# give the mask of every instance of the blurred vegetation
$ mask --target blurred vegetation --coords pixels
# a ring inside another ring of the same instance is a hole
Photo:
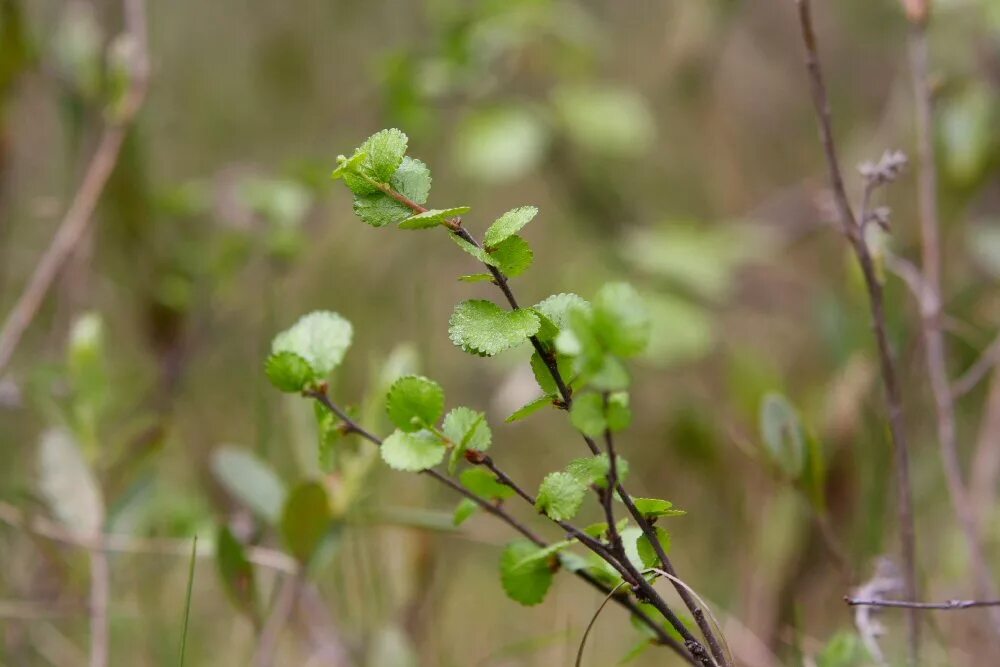
[[[792,4],[714,0],[640,4],[569,0],[426,0],[422,2],[175,0],[149,3],[152,88],[99,206],[95,227],[62,273],[0,386],[0,665],[84,665],[89,637],[87,551],[33,535],[11,517],[51,516],[76,532],[99,526],[127,538],[111,556],[111,664],[176,664],[182,640],[191,539],[199,536],[184,664],[250,664],[294,557],[312,552],[307,585],[275,650],[278,665],[439,666],[568,665],[601,596],[568,578],[557,581],[544,606],[525,609],[507,600],[495,577],[507,529],[483,516],[453,527],[454,498],[420,478],[387,470],[365,443],[325,443],[333,458],[320,467],[311,406],[272,391],[262,370],[272,337],[309,310],[333,310],[353,321],[356,340],[332,387],[369,429],[388,432],[381,398],[394,377],[424,371],[496,423],[535,395],[527,349],[490,362],[465,356],[448,341],[447,320],[455,302],[489,289],[453,280],[476,269],[467,255],[422,234],[372,233],[351,214],[348,196],[328,180],[337,154],[382,127],[403,127],[414,152],[435,169],[435,201],[470,204],[468,226],[480,232],[502,211],[529,201],[542,211],[526,233],[538,266],[518,288],[528,304],[562,290],[590,295],[607,280],[627,279],[641,289],[654,320],[653,343],[635,374],[632,427],[620,440],[637,494],[667,497],[688,513],[673,523],[673,559],[687,581],[712,603],[744,665],[870,665],[841,597],[873,574],[878,556],[896,551],[890,455],[863,285],[833,225]],[[109,0],[0,0],[0,313],[7,314],[51,238],[92,152],[105,104],[121,91],[120,6]],[[950,366],[955,376],[979,357],[1000,323],[1000,4],[995,0],[940,0],[932,22]],[[846,166],[914,145],[905,20],[897,3],[850,0],[817,6],[824,56]],[[914,463],[921,579],[930,600],[969,596],[968,563],[941,472],[915,306],[900,279],[886,274],[890,331],[900,362]],[[495,428],[493,447],[529,486],[579,452],[579,444],[559,415]],[[992,655],[982,617],[972,613],[931,616],[926,664],[975,665]],[[988,379],[959,401],[958,427],[968,470],[978,446],[1000,447],[1000,428],[987,417],[1000,383]],[[615,665],[638,638],[624,613],[609,608],[591,636],[586,664]],[[914,178],[906,177],[885,195],[893,210],[892,248],[903,257],[918,254]],[[983,523],[994,571],[1000,572],[997,482],[987,476]],[[902,656],[902,615],[886,613],[886,653]],[[667,652],[647,652],[632,665],[673,664]],[[290,554],[261,565],[250,546]],[[315,520],[333,524],[328,536],[311,533]]]

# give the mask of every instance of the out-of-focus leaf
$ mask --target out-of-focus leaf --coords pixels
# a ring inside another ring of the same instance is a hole
[[[816,658],[816,667],[860,667],[867,664],[870,658],[860,638],[854,632],[839,632],[830,639]]]
[[[997,105],[997,97],[986,84],[967,87],[961,94],[945,100],[939,113],[940,133],[943,146],[944,162],[948,175],[959,184],[968,185],[980,179],[998,142],[996,127],[1000,117]]]
[[[105,513],[103,498],[97,479],[83,456],[78,444],[70,433],[61,429],[50,429],[43,433],[39,446],[39,476],[40,490],[54,515],[72,531],[86,535],[92,535],[100,531],[104,523]]]
[[[806,458],[806,436],[799,415],[787,398],[780,394],[772,393],[765,395],[761,404],[759,423],[761,438],[765,448],[774,463],[791,479],[797,479],[802,475]]]
[[[234,496],[260,517],[273,525],[279,522],[287,493],[284,484],[269,465],[245,449],[229,445],[224,445],[214,450],[212,458],[212,470],[218,481]]]
[[[418,667],[419,663],[418,655],[406,633],[394,624],[381,629],[371,643],[365,667]]]
[[[646,152],[652,147],[656,134],[656,126],[651,112],[645,100],[633,91],[607,87],[566,85],[557,89],[552,100],[563,129],[574,143],[601,156],[614,157],[636,157]]]
[[[350,323],[338,314],[330,311],[315,311],[302,317],[290,328],[278,334],[272,342],[272,353],[277,354],[283,352],[291,352],[303,358],[318,375],[326,376],[341,362],[352,341],[353,329]]]
[[[282,512],[281,525],[281,532],[289,552],[302,563],[307,563],[331,528],[332,517],[328,495],[324,487],[317,482],[306,482],[296,487],[288,497]]]
[[[983,269],[993,275],[994,278],[1000,278],[1000,220],[981,220],[968,227],[966,237],[966,245],[970,254],[976,263]]]
[[[463,498],[458,504],[455,509],[453,519],[453,523],[455,526],[459,526],[469,518],[478,510],[479,506],[472,500],[468,498]]]
[[[525,107],[503,107],[477,112],[465,117],[457,128],[455,143],[455,159],[463,173],[483,181],[496,183],[515,179],[525,175],[538,165],[545,152],[548,141],[548,131],[535,114]]]
[[[254,620],[257,616],[258,604],[256,581],[253,566],[247,558],[243,544],[237,540],[227,526],[221,525],[217,533],[216,548],[216,562],[223,585],[234,606]]]
[[[681,363],[697,361],[711,350],[716,338],[712,320],[709,313],[706,309],[687,300],[663,293],[654,294],[646,293],[644,297],[651,320],[651,329],[650,342],[642,358],[658,366],[665,367]]]

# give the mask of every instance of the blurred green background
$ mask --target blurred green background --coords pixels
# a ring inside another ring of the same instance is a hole
[[[345,444],[336,474],[320,475],[310,406],[270,389],[261,369],[272,336],[312,309],[334,309],[355,324],[355,342],[331,389],[377,432],[387,432],[379,397],[388,378],[414,368],[440,381],[452,399],[486,411],[494,425],[494,455],[529,488],[582,450],[563,416],[553,411],[507,427],[501,420],[536,393],[524,349],[492,360],[466,356],[447,340],[447,316],[461,298],[494,298],[492,289],[454,280],[477,268],[443,236],[370,229],[352,215],[349,193],[328,179],[336,158],[382,127],[400,127],[435,175],[431,206],[470,205],[466,223],[477,234],[507,208],[532,203],[542,212],[525,233],[535,249],[535,268],[513,283],[525,304],[566,290],[588,296],[607,279],[628,279],[643,292],[654,318],[654,345],[635,372],[633,428],[620,439],[635,494],[667,497],[689,514],[672,522],[673,558],[681,575],[713,604],[743,665],[867,665],[841,597],[872,574],[877,556],[896,551],[890,456],[864,292],[845,245],[833,226],[792,3],[715,0],[608,2],[564,0],[292,0],[149,1],[151,90],[96,213],[96,224],[61,275],[0,385],[0,665],[85,665],[89,577],[86,551],[32,535],[14,517],[83,512],[96,489],[43,485],[46,452],[79,451],[99,484],[109,532],[129,536],[111,556],[111,665],[175,665],[182,636],[190,539],[208,556],[222,525],[242,542],[281,551],[282,537],[266,516],[286,490],[312,478],[325,481],[336,526],[275,649],[277,665],[440,666],[569,665],[600,596],[565,574],[542,606],[525,609],[506,599],[495,575],[506,528],[484,516],[452,528],[453,497],[423,478],[389,471],[360,444]],[[55,231],[93,150],[113,76],[113,40],[121,27],[120,7],[113,1],[0,0],[0,314],[8,312]],[[938,1],[932,28],[951,371],[958,375],[992,339],[1000,319],[1000,4],[995,0]],[[817,2],[817,20],[845,165],[852,166],[892,147],[914,152],[905,19],[895,1]],[[921,577],[931,599],[969,595],[968,565],[941,475],[915,309],[901,281],[886,276],[891,334],[900,358],[914,462]],[[261,634],[260,618],[206,556],[195,568],[186,665],[249,665]],[[758,421],[766,396],[785,396],[824,464],[807,480],[790,480],[763,445]],[[981,617],[955,614],[935,616],[928,632],[928,664],[985,664]],[[986,382],[959,402],[960,434],[967,459],[1000,446],[999,391]],[[584,664],[614,665],[640,637],[619,609],[608,608],[596,626]],[[916,256],[915,180],[909,175],[888,190],[895,252]],[[996,477],[978,467],[972,476],[994,565],[1000,565]],[[272,604],[283,575],[260,565],[254,572],[262,610]],[[885,649],[900,655],[900,616],[888,613]],[[676,664],[668,651],[649,651],[635,665]],[[550,530],[527,509],[515,513]]]

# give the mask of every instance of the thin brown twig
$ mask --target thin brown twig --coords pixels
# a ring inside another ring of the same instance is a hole
[[[914,91],[918,155],[918,203],[921,237],[922,270],[925,301],[920,310],[926,361],[936,408],[939,449],[951,504],[961,527],[971,562],[974,586],[980,597],[996,597],[996,585],[989,567],[973,504],[960,461],[953,390],[947,367],[947,351],[942,328],[942,267],[937,193],[938,187],[933,124],[933,95],[930,82],[927,19],[912,21],[910,36],[910,67]],[[1000,635],[1000,609],[990,612],[994,631]]]
[[[99,550],[89,551],[90,567],[90,606],[89,613],[90,635],[90,648],[89,663],[90,667],[107,667],[109,659],[109,620],[108,613],[110,596],[111,578],[109,560],[106,552]]]
[[[843,600],[850,606],[857,606],[901,608],[916,610],[959,610],[979,608],[993,608],[1000,607],[1000,600],[950,600],[939,602],[920,602],[896,600],[868,599],[854,598],[846,595]]]
[[[830,105],[818,53],[817,41],[813,25],[809,0],[796,0],[800,27],[806,53],[806,61],[811,95],[818,121],[820,136],[839,219],[844,233],[850,243],[862,271],[868,297],[884,386],[890,433],[894,451],[897,486],[897,505],[906,596],[913,600],[918,597],[916,570],[916,547],[915,524],[910,477],[910,451],[903,423],[902,399],[893,356],[887,333],[883,291],[868,247],[849,200],[843,180],[834,139]],[[919,662],[920,628],[921,621],[918,614],[914,612],[908,615],[908,646],[910,663],[915,666]]]
[[[951,389],[953,400],[963,397],[975,388],[990,372],[1000,361],[1000,335],[998,335],[986,348],[973,364],[953,383]]]
[[[54,237],[38,262],[23,291],[0,329],[0,377],[8,366],[24,334],[36,316],[55,280],[90,228],[94,212],[109,179],[118,161],[125,138],[145,99],[149,80],[149,57],[145,1],[141,0],[123,0],[125,32],[131,43],[133,56],[130,65],[129,85],[119,105],[106,113],[103,129],[96,148],[79,187]]]

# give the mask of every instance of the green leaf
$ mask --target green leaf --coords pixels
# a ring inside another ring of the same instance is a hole
[[[476,411],[466,407],[459,407],[450,411],[446,416],[442,426],[442,430],[448,439],[456,446],[452,449],[448,472],[454,473],[458,463],[465,451],[469,449],[481,451],[490,448],[492,434],[484,413]]]
[[[529,309],[540,319],[540,327],[536,336],[541,341],[548,343],[553,341],[558,334],[559,330],[555,323],[546,315],[535,307]]]
[[[505,419],[505,423],[513,423],[522,420],[547,406],[552,406],[553,396],[544,395],[526,404],[517,410]]]
[[[381,182],[388,182],[400,166],[407,150],[408,138],[406,134],[395,128],[383,130],[373,135],[366,140],[358,150],[367,155],[366,167],[374,178]]]
[[[501,482],[490,472],[483,468],[478,467],[466,469],[462,472],[459,479],[464,487],[475,494],[488,500],[503,500],[514,495],[514,490]]]
[[[861,667],[869,663],[870,657],[862,641],[855,633],[842,631],[835,634],[827,643],[816,657],[816,667]]]
[[[337,158],[338,165],[330,177],[335,180],[344,178],[348,178],[353,175],[357,175],[362,168],[366,161],[368,156],[359,150],[354,153],[350,159],[340,154]],[[372,191],[366,189],[363,191]],[[355,188],[351,188],[353,192]]]
[[[492,274],[486,273],[477,273],[475,274],[470,274],[459,277],[459,280],[463,282],[475,283],[476,282],[488,282],[494,280]]]
[[[524,557],[522,560],[515,564],[515,568],[520,568],[534,562],[545,561],[549,563],[558,562],[558,559],[552,558],[569,547],[577,543],[577,539],[573,538],[551,544],[543,548],[539,548]]]
[[[775,464],[792,479],[797,479],[804,470],[806,440],[804,430],[796,410],[782,394],[768,393],[761,403],[759,422],[761,438],[767,452]]]
[[[258,516],[272,524],[278,524],[287,493],[284,484],[269,465],[245,449],[229,445],[224,445],[215,449],[212,456],[212,471],[217,479],[231,494],[254,512]]]
[[[272,343],[272,354],[291,352],[303,358],[317,375],[324,377],[339,365],[351,343],[353,331],[351,324],[338,314],[330,311],[315,311],[300,318],[296,324],[276,336]]]
[[[615,158],[634,158],[649,150],[655,144],[656,124],[646,101],[633,90],[593,85],[562,85],[556,89],[552,101],[556,116],[570,140],[584,149],[602,157]]]
[[[492,248],[514,235],[531,221],[538,214],[538,209],[533,206],[524,206],[508,211],[490,225],[484,237],[484,245],[488,248]]]
[[[501,582],[504,590],[511,599],[525,606],[532,606],[542,602],[553,581],[553,573],[551,565],[544,560],[532,560],[528,558],[539,551],[539,547],[526,540],[518,540],[508,545],[501,556],[500,567]]]
[[[572,425],[586,435],[592,437],[597,437],[603,434],[608,427],[605,411],[604,400],[600,394],[590,393],[574,397],[570,413],[570,417]]]
[[[608,401],[605,409],[607,424],[609,430],[616,432],[624,430],[630,425],[632,418],[632,414],[629,405],[629,396],[627,392],[620,391],[609,394]]]
[[[478,504],[468,498],[463,498],[458,504],[455,509],[453,519],[453,526],[459,526],[474,514],[479,508]]]
[[[482,300],[468,300],[457,305],[450,319],[449,334],[454,344],[473,353],[485,356],[492,356],[503,351],[520,345],[537,331],[540,325],[538,318],[531,311],[522,309],[506,311],[490,301]]]
[[[362,221],[371,226],[377,228],[396,223],[400,223],[412,215],[411,208],[380,191],[368,194],[356,195],[353,204],[353,211]]]
[[[636,547],[644,568],[659,567],[660,563],[656,550],[647,536],[643,533],[636,541]],[[659,527],[654,528],[658,540],[665,553],[669,553],[671,542],[669,533],[665,530]]]
[[[589,314],[591,310],[591,304],[578,295],[571,293],[559,293],[548,297],[532,307],[545,315],[561,330],[567,328],[569,312],[575,309]]]
[[[428,198],[432,182],[431,174],[427,166],[420,160],[404,157],[400,166],[390,180],[390,186],[395,190],[417,204],[425,204]]]
[[[444,444],[432,433],[428,431],[418,431],[414,433],[397,430],[386,438],[380,448],[381,457],[391,468],[401,471],[417,472],[434,467],[443,461],[446,451]]]
[[[673,504],[669,501],[652,498],[633,498],[633,502],[639,512],[647,519],[672,516],[681,516],[686,515],[686,511],[673,508]]]
[[[84,458],[78,443],[69,431],[53,427],[43,433],[40,440],[38,457],[40,490],[54,515],[74,534],[95,535],[102,530],[105,518],[105,506],[99,483],[90,466]]]
[[[281,391],[292,393],[300,392],[317,378],[312,368],[304,358],[294,352],[286,351],[269,355],[265,364],[265,372],[272,385]]]
[[[439,210],[440,209],[433,209],[411,216],[399,224],[400,229],[421,229],[430,228],[438,226],[443,222],[448,219],[468,213],[471,208],[463,206]]]
[[[653,639],[644,638],[640,640],[619,660],[619,664],[626,664],[631,662],[642,655],[650,648],[656,644]]]
[[[319,482],[305,482],[296,487],[289,496],[283,509],[281,523],[281,532],[289,552],[303,564],[309,561],[331,528],[332,516],[326,489]]]
[[[577,514],[583,502],[588,487],[575,476],[567,472],[554,472],[547,475],[540,485],[536,501],[536,507],[554,520],[570,520]]]
[[[413,215],[413,209],[374,187],[373,191],[365,192],[355,191],[356,195],[353,206],[355,212],[363,221],[372,226],[379,227],[395,223],[399,223]],[[431,186],[431,175],[426,166],[420,161],[406,157],[399,168],[389,181],[389,186],[415,203],[421,205],[426,202]],[[345,178],[350,186],[351,181],[346,175]]]
[[[386,407],[389,418],[399,429],[408,432],[418,431],[425,427],[435,425],[442,416],[444,409],[444,392],[440,385],[432,380],[421,376],[409,375],[398,379],[391,387],[386,398]]]
[[[509,277],[515,277],[524,273],[532,264],[534,255],[530,246],[522,237],[514,235],[507,238],[489,250],[489,256],[493,258],[502,272]]]
[[[339,419],[322,404],[317,401],[314,404],[314,413],[317,425],[318,462],[320,470],[328,474],[333,472],[335,468],[335,448],[338,443],[345,438],[345,433],[341,430]]]
[[[626,283],[608,283],[601,288],[595,298],[593,306],[593,325],[595,331],[608,351],[624,357],[634,356],[642,352],[648,346],[650,331],[650,320],[643,301],[632,287]]]
[[[513,180],[524,175],[532,169],[543,159],[548,139],[548,127],[540,115],[527,105],[508,105],[477,110],[464,115],[454,132],[455,161],[462,174],[493,183]]]
[[[450,235],[452,239],[461,249],[481,262],[490,266],[497,266],[498,262],[495,258],[491,257],[486,251],[454,233]]]
[[[247,558],[244,546],[235,537],[227,526],[222,525],[218,528],[216,543],[216,562],[219,574],[226,592],[234,606],[252,619],[257,619],[258,603],[257,588],[253,566]]]
[[[532,355],[530,365],[536,381],[543,392],[548,395],[558,395],[558,388],[550,370],[536,350]],[[572,376],[573,369],[572,359],[562,355],[557,355],[556,360],[557,369],[565,382]]]
[[[567,464],[566,472],[572,475],[586,486],[597,486],[601,488],[607,488],[607,478],[610,473],[610,459],[606,452],[595,456],[576,459]],[[628,462],[619,455],[616,459],[618,478],[621,482],[627,477],[629,470]]]

